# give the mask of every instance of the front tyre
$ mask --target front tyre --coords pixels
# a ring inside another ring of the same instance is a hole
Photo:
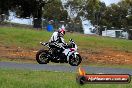
[[[48,62],[48,58],[47,57],[48,53],[47,55],[47,50],[42,50],[44,49],[40,50],[39,50],[36,55],[36,59],[39,64],[47,64]]]
[[[81,63],[82,59],[80,55],[78,54],[77,53],[75,58],[75,55],[71,55],[69,59],[69,64],[72,66],[77,66]]]

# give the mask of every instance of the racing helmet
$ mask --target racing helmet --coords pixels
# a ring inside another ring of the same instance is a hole
[[[65,28],[59,28],[59,32],[58,30],[60,36],[63,37],[65,34]]]

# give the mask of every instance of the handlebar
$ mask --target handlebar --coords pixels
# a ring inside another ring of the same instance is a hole
[[[49,43],[47,42],[48,43],[40,42],[41,45],[48,46]]]
[[[43,42],[40,42],[41,45],[43,45]]]
[[[75,47],[76,44],[75,44],[73,40],[69,42],[71,43],[70,44],[64,43],[63,42],[63,46],[59,46],[56,42],[54,45],[61,48],[66,49],[67,48],[71,48]],[[45,42],[47,43],[43,42],[40,42],[41,45],[45,46],[50,48],[50,42]]]

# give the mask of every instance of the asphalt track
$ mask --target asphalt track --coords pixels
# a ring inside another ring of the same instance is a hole
[[[41,64],[36,64],[22,63],[7,62],[0,62],[0,68],[9,68],[18,69],[22,69],[37,70],[48,71],[63,72],[73,72],[73,73],[78,71],[78,69],[77,71],[78,67],[70,66],[61,64],[60,66],[60,64],[56,65],[47,64],[39,65]],[[84,66],[80,66],[88,73],[100,73],[113,74],[111,73],[116,74],[128,74],[132,75],[132,69],[118,68],[113,68],[99,67]]]

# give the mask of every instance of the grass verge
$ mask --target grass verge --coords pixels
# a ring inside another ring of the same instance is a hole
[[[87,84],[82,86],[76,83],[76,74],[74,73],[70,73],[54,72],[38,71],[24,70],[20,70],[6,69],[2,69],[0,68],[1,75],[0,76],[0,87],[3,88],[130,88],[132,87],[132,83],[128,84]]]
[[[29,48],[40,48],[39,42],[42,41],[48,41],[50,38],[52,34],[52,33],[45,31],[38,31],[26,29],[21,28],[17,28],[11,27],[13,28],[7,27],[1,27],[0,30],[0,44],[7,46],[13,46],[13,45],[18,47]],[[67,33],[65,37],[66,41],[67,41],[71,38],[75,40],[75,41],[79,47],[79,49],[88,49],[97,50],[103,48],[112,48],[116,50],[120,50],[128,52],[132,52],[132,41],[128,40],[112,38],[101,37],[99,36],[90,36],[74,33]]]

